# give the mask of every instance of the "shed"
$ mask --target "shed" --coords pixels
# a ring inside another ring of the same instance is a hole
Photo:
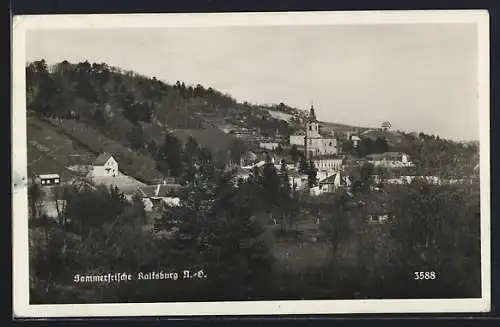
[[[38,177],[42,186],[56,185],[60,184],[60,175],[58,174],[42,174],[38,176]]]

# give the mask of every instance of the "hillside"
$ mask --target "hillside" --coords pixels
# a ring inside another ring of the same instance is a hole
[[[202,129],[166,129],[160,126],[152,124],[142,123],[141,124],[145,135],[148,140],[152,140],[156,142],[156,144],[162,144],[166,134],[170,132],[184,144],[185,144],[190,136],[196,140],[200,147],[208,148],[214,153],[221,151],[227,150],[231,141],[235,138],[214,127],[209,127]]]
[[[75,177],[77,174],[65,167],[72,165],[85,165],[91,163],[95,159],[96,155],[84,147],[80,145],[65,134],[57,132],[55,128],[50,124],[37,118],[29,117],[27,120],[27,145],[28,173],[30,176],[34,174],[45,174],[56,173],[60,174],[63,179]]]
[[[28,64],[26,70],[28,89],[28,107],[42,114],[61,116],[76,116],[91,118],[97,121],[106,122],[117,116],[125,117],[132,125],[138,122],[155,123],[166,128],[175,129],[197,129],[214,128],[221,129],[225,126],[251,129],[269,137],[276,133],[287,136],[302,126],[309,111],[291,107],[283,103],[275,105],[262,105],[239,102],[230,96],[214,89],[200,85],[186,85],[179,81],[172,86],[153,77],[144,76],[102,63],[79,62],[75,64],[64,61],[49,68],[43,59]],[[340,129],[350,129],[350,126],[325,122],[325,126]]]
[[[57,138],[67,138],[74,144],[95,155],[103,151],[111,152],[119,160],[122,171],[147,184],[163,175],[157,168],[158,150],[162,144],[167,131],[172,131],[183,143],[192,135],[202,147],[208,148],[214,152],[227,151],[233,136],[252,135],[248,140],[265,140],[280,135],[280,139],[286,139],[298,129],[303,129],[308,112],[282,103],[274,105],[260,105],[237,101],[229,95],[202,85],[186,85],[180,81],[171,86],[155,78],[141,75],[102,63],[82,62],[75,64],[64,61],[49,68],[44,60],[28,63],[26,68],[27,84],[27,109],[31,116],[37,117],[39,126],[42,117],[52,127],[32,134],[32,141],[42,142],[41,146],[32,142],[29,148],[31,159],[44,151],[44,147],[51,149],[59,142]],[[324,131],[333,130],[341,135],[346,132],[361,133],[362,138],[376,139],[383,136],[392,151],[403,151],[408,153],[424,168],[459,164],[470,166],[472,155],[477,153],[477,147],[472,148],[425,134],[412,135],[399,132],[385,132],[330,122],[323,122],[322,127]],[[88,155],[77,156],[67,142],[57,157],[51,151],[46,160],[55,160],[64,166],[71,161],[89,161]],[[45,170],[43,161],[34,166],[39,170]]]

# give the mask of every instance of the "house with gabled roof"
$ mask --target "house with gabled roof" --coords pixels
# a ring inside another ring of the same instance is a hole
[[[119,175],[118,163],[115,159],[110,153],[104,152],[99,155],[95,160],[92,165],[91,173],[93,177],[115,177]]]
[[[340,187],[347,187],[351,185],[351,182],[348,176],[347,177],[344,173],[338,172],[318,182],[319,186],[322,193],[334,192],[335,191]]]
[[[156,207],[164,205],[173,206],[178,206],[180,203],[180,199],[179,194],[182,187],[180,184],[160,184],[156,185],[149,185],[141,187],[137,191],[137,193],[141,198],[145,206],[145,211],[152,211]]]

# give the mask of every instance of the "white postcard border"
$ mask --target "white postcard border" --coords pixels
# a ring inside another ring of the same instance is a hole
[[[489,16],[486,10],[469,10],[449,11],[372,11],[348,12],[245,13],[179,14],[71,15],[18,16],[13,18],[13,45],[12,60],[13,64],[12,157],[13,176],[12,180],[13,274],[13,308],[15,317],[84,317],[115,316],[179,316],[202,315],[247,315],[312,314],[385,313],[417,313],[488,312],[490,308],[491,269],[490,230],[490,176],[489,33]],[[478,65],[480,144],[481,222],[481,255],[482,299],[358,300],[327,300],[285,301],[159,303],[115,304],[29,305],[28,240],[27,157],[26,112],[25,78],[26,32],[33,29],[80,29],[193,27],[214,26],[303,25],[382,24],[406,24],[410,23],[473,23],[478,25]]]

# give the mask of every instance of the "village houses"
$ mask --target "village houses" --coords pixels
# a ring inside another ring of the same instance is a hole
[[[407,154],[399,152],[387,152],[380,154],[370,154],[366,156],[368,162],[372,164],[377,167],[397,168],[408,167],[412,167],[415,165],[410,161],[410,157]]]

